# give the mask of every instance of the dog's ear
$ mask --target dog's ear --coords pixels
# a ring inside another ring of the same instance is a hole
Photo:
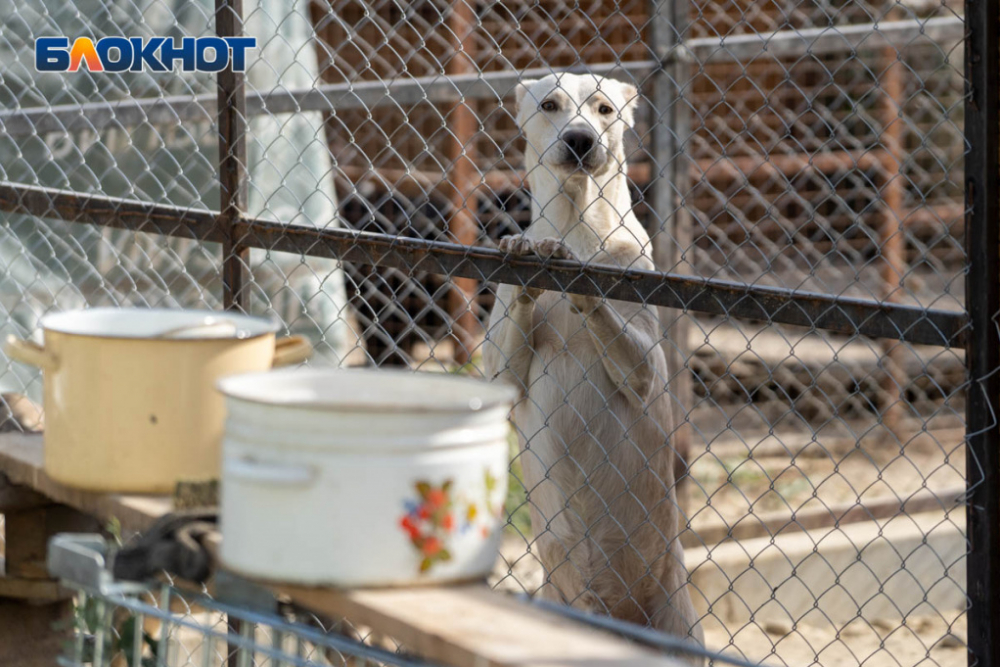
[[[516,85],[515,90],[516,107],[515,112],[516,114],[520,113],[522,103],[529,87],[537,83],[537,80],[522,80]]]
[[[638,89],[632,84],[618,81],[621,98],[624,103],[624,107],[620,111],[621,118],[626,122],[629,127],[634,127],[635,115],[639,105],[640,97]]]

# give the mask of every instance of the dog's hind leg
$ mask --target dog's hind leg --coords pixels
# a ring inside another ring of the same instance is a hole
[[[679,564],[674,566],[669,574],[663,579],[647,605],[648,611],[652,616],[652,627],[667,634],[687,639],[691,644],[704,648],[705,644],[704,633],[687,586],[686,573]],[[678,654],[682,659],[692,665],[700,666],[704,664],[704,659],[698,655],[686,654]]]

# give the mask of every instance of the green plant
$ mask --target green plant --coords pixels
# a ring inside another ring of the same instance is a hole
[[[775,490],[784,500],[789,501],[801,500],[800,496],[812,491],[812,485],[807,478],[799,476],[792,478],[786,478],[777,480],[774,485]]]
[[[723,461],[723,466],[726,471],[728,481],[738,488],[748,490],[753,489],[754,487],[768,482],[767,474],[761,469],[757,463],[745,458],[735,458]]]
[[[136,616],[129,616],[120,628],[118,639],[116,643],[123,653],[128,665],[135,665],[134,656],[136,638],[135,634],[141,632],[140,653],[145,653],[145,648],[149,648],[149,655],[141,655],[141,667],[156,667],[158,660],[157,650],[158,646],[156,639],[142,628]]]
[[[505,502],[505,508],[508,518],[508,530],[516,531],[525,536],[530,536],[531,522],[527,498],[527,493],[522,483],[523,477],[522,467],[518,457],[520,446],[515,432],[512,427],[509,432],[508,439],[512,463],[509,467],[507,496]]]
[[[93,663],[96,657],[96,642],[100,630],[104,625],[103,639],[102,664],[93,667],[101,667],[105,664],[110,664],[115,655],[122,654],[129,666],[139,664],[143,667],[156,667],[158,645],[154,637],[142,629],[134,615],[129,615],[124,621],[117,625],[117,632],[110,626],[115,617],[106,601],[93,597],[87,597],[81,602],[78,597],[74,602],[74,612],[72,618],[53,624],[53,631],[60,632],[67,629],[72,629],[74,637],[63,644],[63,653],[72,654],[78,636],[83,635],[83,648],[79,663]],[[141,660],[137,663],[135,659],[136,632],[142,632],[140,646]]]
[[[116,517],[111,517],[105,526],[106,531],[115,541],[116,546],[122,546],[123,544],[122,529],[120,520]]]
[[[449,372],[453,374],[465,375],[482,378],[482,353],[477,350],[469,359],[465,364],[452,368]]]

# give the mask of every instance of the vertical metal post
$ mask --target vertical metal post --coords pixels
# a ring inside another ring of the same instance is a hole
[[[452,139],[450,178],[452,215],[449,221],[449,232],[456,242],[466,245],[473,245],[478,235],[478,228],[474,212],[469,207],[475,205],[475,187],[479,179],[476,163],[475,138],[480,127],[473,100],[466,98],[458,101],[453,107],[449,117]],[[480,327],[475,311],[477,281],[467,278],[452,278],[454,288],[449,293],[449,310],[453,323],[456,341],[455,362],[462,364],[467,363],[476,345]],[[469,0],[456,0],[452,3],[448,26],[456,42],[456,52],[447,64],[447,71],[450,76],[459,76],[476,72],[474,31],[476,16]]]
[[[245,651],[235,642],[227,641],[227,651],[225,663],[225,667],[240,667],[241,654]],[[227,615],[227,635],[234,636],[240,637],[243,633],[243,621],[230,615]]]
[[[157,658],[156,667],[165,667],[169,664],[167,661],[170,642],[171,628],[172,624],[171,620],[164,619],[161,624],[156,653]],[[160,589],[159,608],[162,613],[170,615],[171,610],[171,601],[172,595],[170,585],[162,585]],[[136,631],[142,633],[141,626],[137,626]]]
[[[219,173],[221,192],[219,226],[226,232],[223,247],[223,303],[227,310],[248,310],[248,293],[244,290],[249,262],[249,248],[241,244],[235,233],[235,225],[246,210],[247,202],[246,95],[244,74],[228,67],[217,74],[218,99],[219,155]],[[215,0],[216,33],[220,37],[234,37],[243,35],[243,0]]]
[[[651,77],[652,87],[649,93],[654,109],[651,154],[653,161],[651,176],[655,184],[652,189],[652,207],[657,228],[650,230],[654,262],[658,270],[684,272],[681,263],[692,242],[690,214],[683,199],[689,189],[690,165],[684,154],[686,141],[690,132],[690,117],[684,97],[691,67],[682,43],[690,21],[690,0],[650,0],[649,41],[663,66]],[[689,322],[680,311],[660,307],[659,314],[665,337],[662,344],[667,360],[675,428],[672,445],[680,457],[678,473],[685,468],[690,446],[691,430],[685,421],[692,407],[692,377],[685,367],[689,353],[687,341]]]
[[[967,393],[967,529],[969,549],[967,568],[969,664],[979,667],[1000,667],[1000,431],[996,422],[1000,413],[1000,342],[997,329],[997,316],[1000,311],[1000,127],[1000,4],[994,0],[965,0],[966,31],[965,62],[966,89],[965,132],[969,151],[965,161],[966,214],[965,239],[969,265],[966,277],[966,303],[971,329],[967,337],[966,360],[969,383]]]

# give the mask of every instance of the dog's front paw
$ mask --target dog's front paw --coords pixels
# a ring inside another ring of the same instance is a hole
[[[544,258],[575,260],[576,257],[572,250],[560,239],[551,237],[547,237],[534,242],[534,253]]]
[[[559,239],[551,237],[535,240],[529,239],[523,235],[503,236],[498,242],[498,249],[507,254],[521,256],[533,254],[543,258],[560,259],[577,259],[572,250]]]
[[[533,242],[529,239],[522,235],[503,236],[498,242],[497,249],[506,254],[513,255],[524,255],[533,254],[534,250]]]

